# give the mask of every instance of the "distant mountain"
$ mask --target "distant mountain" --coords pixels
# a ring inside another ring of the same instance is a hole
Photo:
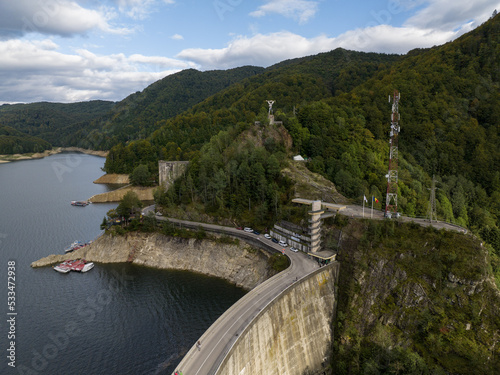
[[[143,139],[160,127],[159,122],[173,117],[185,111],[208,97],[245,78],[261,73],[264,69],[258,67],[247,66],[228,70],[217,70],[202,72],[192,69],[185,70],[168,76],[152,84],[141,92],[137,92],[118,102],[106,116],[95,120],[87,126],[70,137],[65,138],[65,143],[93,149],[109,149],[114,145],[132,140]]]
[[[117,144],[146,137],[159,127],[158,122],[172,117],[185,111],[206,98],[243,79],[262,72],[263,68],[248,66],[227,70],[218,70],[202,72],[192,69],[182,71],[168,76],[152,84],[141,92],[136,92],[119,102],[95,101],[68,104],[41,102],[41,103],[5,105],[0,106],[0,123],[30,135],[38,136],[56,146],[76,146],[93,149],[108,149]]]
[[[262,111],[267,111],[267,99],[276,100],[275,110],[285,112],[292,112],[304,103],[328,98],[343,92],[348,92],[374,75],[381,70],[400,60],[401,56],[384,54],[349,51],[339,48],[329,52],[285,61],[269,67],[263,73],[242,81],[211,97],[192,108],[191,112],[209,112],[220,108],[232,109],[239,120],[247,119],[250,111],[256,116]]]
[[[93,119],[103,116],[111,110],[116,103],[105,101],[98,101],[81,102],[68,104],[43,102],[24,104],[5,104],[0,107],[0,124],[6,126],[13,128],[27,135],[40,137],[55,146],[67,146],[62,139],[73,134],[80,128]]]
[[[37,152],[43,152],[44,150],[51,149],[52,145],[48,142],[38,137],[28,135],[10,127],[0,125],[0,154],[32,153]]]

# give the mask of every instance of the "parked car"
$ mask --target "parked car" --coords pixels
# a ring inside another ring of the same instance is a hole
[[[244,230],[245,232],[249,232],[249,233],[253,232],[253,229],[249,227],[245,227]]]
[[[290,247],[290,250],[293,252],[298,252],[298,249],[294,247]]]
[[[243,227],[236,227],[236,229],[241,230],[243,230]]]
[[[253,233],[257,235],[258,235],[260,234],[261,233],[256,230],[253,230]]]
[[[285,247],[287,246],[287,243],[282,240],[280,242],[279,240],[279,245]]]
[[[264,237],[267,239],[271,239],[271,236],[270,235],[266,233],[265,235],[264,233]]]
[[[277,243],[279,242],[276,238],[272,238],[272,242]]]

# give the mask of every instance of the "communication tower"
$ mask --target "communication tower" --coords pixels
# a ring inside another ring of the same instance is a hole
[[[392,217],[392,214],[397,215],[397,201],[398,179],[398,137],[400,130],[399,122],[400,118],[399,109],[398,109],[400,97],[399,91],[395,90],[392,99],[392,108],[390,134],[390,146],[389,169],[388,173],[386,176],[388,181],[386,199],[385,217]],[[391,96],[389,96],[389,104],[391,101]]]

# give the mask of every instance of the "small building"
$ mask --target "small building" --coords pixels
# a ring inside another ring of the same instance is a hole
[[[305,159],[300,155],[295,155],[297,156],[293,156],[293,160],[296,161],[305,161]]]

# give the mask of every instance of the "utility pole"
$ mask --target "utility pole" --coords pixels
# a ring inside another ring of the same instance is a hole
[[[386,199],[385,217],[391,217],[394,213],[397,217],[397,201],[398,179],[398,137],[400,130],[399,122],[400,118],[398,106],[399,106],[400,95],[398,91],[395,89],[392,101],[393,101],[392,108],[390,134],[390,147],[389,170],[386,176],[388,181]],[[389,95],[389,102],[391,102],[391,98]]]
[[[436,222],[437,222],[437,218],[436,201],[435,196],[436,184],[435,175],[433,175],[431,188],[429,189],[430,191],[429,212],[429,217],[431,224],[434,216]]]

